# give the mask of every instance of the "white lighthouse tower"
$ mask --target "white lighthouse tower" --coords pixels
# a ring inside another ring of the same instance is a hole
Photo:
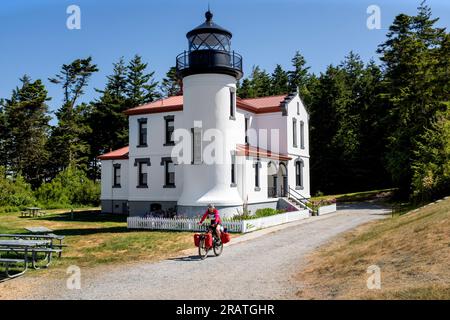
[[[183,175],[184,187],[178,202],[178,212],[189,215],[200,212],[208,203],[212,203],[224,213],[232,210],[235,214],[235,208],[243,203],[235,182],[236,169],[234,153],[237,145],[240,141],[238,137],[238,125],[236,119],[236,81],[242,77],[242,57],[231,49],[230,41],[232,37],[232,33],[212,22],[213,14],[209,11],[205,13],[206,21],[186,34],[189,44],[189,49],[177,57],[177,72],[183,80],[183,127],[191,129],[192,159],[191,163],[183,164]]]

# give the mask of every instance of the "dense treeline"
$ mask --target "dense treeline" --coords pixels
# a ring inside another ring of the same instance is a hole
[[[399,195],[425,200],[450,193],[450,107],[449,103],[450,67],[450,36],[445,29],[437,28],[428,6],[421,4],[415,17],[401,14],[396,17],[388,32],[386,41],[379,46],[380,65],[372,61],[364,63],[357,53],[350,52],[339,65],[330,65],[321,74],[313,74],[299,51],[293,57],[290,70],[285,70],[278,64],[271,74],[255,65],[250,75],[238,83],[238,95],[243,98],[279,95],[298,90],[310,114],[311,185],[313,192],[337,193],[393,186],[399,188]],[[97,90],[98,98],[88,103],[80,102],[91,77],[98,69],[91,57],[76,60],[62,66],[60,72],[49,79],[51,83],[60,87],[64,97],[60,107],[55,113],[57,124],[52,126],[50,113],[47,104],[50,98],[42,81],[23,76],[9,98],[0,101],[0,207],[10,206],[17,207],[32,204],[52,206],[75,204],[85,205],[98,203],[99,187],[99,167],[96,156],[128,144],[128,125],[123,110],[167,96],[181,94],[181,85],[173,66],[159,84],[154,78],[154,73],[137,54],[128,63],[122,58],[113,65],[113,73],[107,77],[105,87]]]

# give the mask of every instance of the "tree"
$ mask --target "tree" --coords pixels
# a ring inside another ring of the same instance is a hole
[[[277,64],[271,76],[271,89],[270,94],[273,95],[278,95],[285,94],[289,93],[289,81],[288,72],[284,71],[281,65]]]
[[[86,142],[85,136],[90,134],[90,128],[84,121],[85,116],[88,108],[86,104],[76,105],[77,101],[84,93],[84,89],[93,73],[98,71],[97,66],[91,62],[93,58],[89,57],[85,59],[76,59],[72,63],[63,65],[59,74],[49,80],[53,83],[62,85],[64,93],[64,98],[62,107],[56,113],[58,124],[53,129],[47,147],[51,153],[49,164],[50,176],[55,176],[57,173],[70,165],[85,167],[87,162],[87,156],[89,152],[89,146]]]
[[[298,90],[300,94],[304,99],[308,100],[309,98],[308,85],[310,77],[309,71],[310,67],[306,67],[306,61],[305,59],[298,50],[291,61],[294,70],[288,71],[289,83],[289,91],[294,92]]]
[[[252,92],[252,87],[251,80],[247,78],[244,78],[241,85],[240,82],[237,88],[237,92],[238,96],[244,99],[249,98],[250,98],[253,93]]]
[[[448,79],[448,70],[441,71],[443,65],[448,64],[449,54],[441,49],[445,46],[446,30],[434,26],[438,19],[431,19],[431,10],[424,2],[419,6],[417,16],[410,16],[403,14],[398,15],[389,29],[386,42],[379,46],[378,52],[381,54],[381,58],[385,72],[383,97],[390,110],[387,130],[390,134],[388,142],[388,151],[386,157],[388,169],[395,184],[400,188],[401,194],[405,196],[411,194],[413,183],[416,139],[424,134],[436,119],[438,113],[442,112],[445,108],[442,102],[448,100],[445,83]]]
[[[127,80],[126,93],[133,107],[154,101],[161,97],[157,90],[158,83],[153,79],[154,71],[148,73],[144,73],[147,68],[148,64],[142,62],[142,59],[139,55],[135,55],[133,59],[129,63],[127,67],[127,74],[126,72]]]
[[[431,127],[426,130],[416,141],[414,150],[415,160],[412,165],[413,175],[413,198],[422,202],[431,200],[448,195],[450,188],[450,103],[447,103],[447,108],[444,112],[439,112]]]
[[[166,72],[166,77],[162,80],[161,85],[160,87],[163,95],[165,97],[175,96],[181,94],[182,90],[182,80],[178,77],[176,69],[176,67],[171,67],[167,73]]]
[[[6,161],[4,160],[10,172],[14,175],[21,174],[27,182],[31,183],[33,187],[37,186],[43,181],[45,174],[45,165],[48,155],[45,147],[48,135],[50,117],[48,113],[48,107],[46,103],[49,99],[47,96],[47,92],[41,80],[32,81],[29,77],[25,75],[20,80],[22,84],[13,91],[11,98],[6,100],[4,104],[4,110],[0,119],[3,123],[2,128],[3,142],[1,147],[6,155]]]
[[[7,150],[6,146],[7,136],[6,117],[4,109],[5,107],[5,101],[2,99],[0,99],[0,166],[6,167],[8,158],[7,155]]]
[[[113,64],[113,74],[108,76],[106,85],[104,90],[96,90],[102,94],[99,99],[94,100],[89,106],[88,112],[86,116],[85,122],[90,128],[92,133],[86,136],[86,141],[89,145],[88,174],[90,178],[95,179],[99,178],[100,174],[100,170],[97,160],[97,156],[104,153],[124,146],[128,144],[128,121],[127,117],[123,112],[127,109],[132,106],[132,103],[128,98],[126,94],[127,83],[125,61],[121,58],[118,62]]]

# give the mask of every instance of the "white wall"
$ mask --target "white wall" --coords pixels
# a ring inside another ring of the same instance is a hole
[[[190,183],[183,189],[177,204],[184,206],[194,206],[203,205],[211,202],[218,206],[235,205],[242,205],[242,200],[236,187],[231,187],[231,152],[236,149],[236,144],[241,141],[243,132],[240,128],[238,121],[230,119],[230,88],[235,89],[236,79],[232,76],[217,74],[196,74],[183,78],[184,107],[183,128],[192,129],[196,121],[202,121],[203,135],[209,128],[224,133],[223,140],[217,144],[223,147],[220,149],[222,156],[220,163],[212,164],[204,163],[195,165],[189,164],[183,165],[183,180]],[[209,143],[204,141],[203,146],[203,151]]]
[[[170,115],[174,115],[174,123],[175,129],[181,127],[183,112],[172,112],[129,116],[129,123],[130,141],[129,165],[128,169],[130,178],[129,185],[130,194],[129,201],[176,201],[179,197],[183,186],[182,171],[180,165],[175,165],[175,182],[176,188],[164,188],[165,180],[165,172],[164,168],[161,164],[161,157],[171,157],[171,154],[173,146],[164,146],[165,140],[165,116]],[[148,188],[137,188],[138,182],[138,167],[134,166],[136,158],[150,158],[151,166],[147,168],[148,176]],[[147,118],[147,147],[137,147],[138,143],[138,119]]]
[[[128,160],[101,160],[101,200],[127,200],[129,196],[129,177]],[[121,188],[113,188],[114,164],[121,164]]]
[[[296,188],[295,169],[295,159],[301,158],[304,164],[303,171],[303,188],[295,190],[306,198],[310,198],[310,177],[309,154],[309,115],[299,96],[297,96],[287,105],[287,116],[285,117],[287,126],[287,152],[293,159],[288,164],[288,182],[291,188]],[[297,147],[293,147],[293,118],[297,119]],[[301,149],[300,124],[302,120],[304,124],[304,149]],[[298,102],[300,107],[298,115],[297,111],[297,104]]]

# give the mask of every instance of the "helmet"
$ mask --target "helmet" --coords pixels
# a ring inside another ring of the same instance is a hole
[[[215,208],[213,204],[209,203],[211,204],[208,204],[208,208],[213,209]]]

